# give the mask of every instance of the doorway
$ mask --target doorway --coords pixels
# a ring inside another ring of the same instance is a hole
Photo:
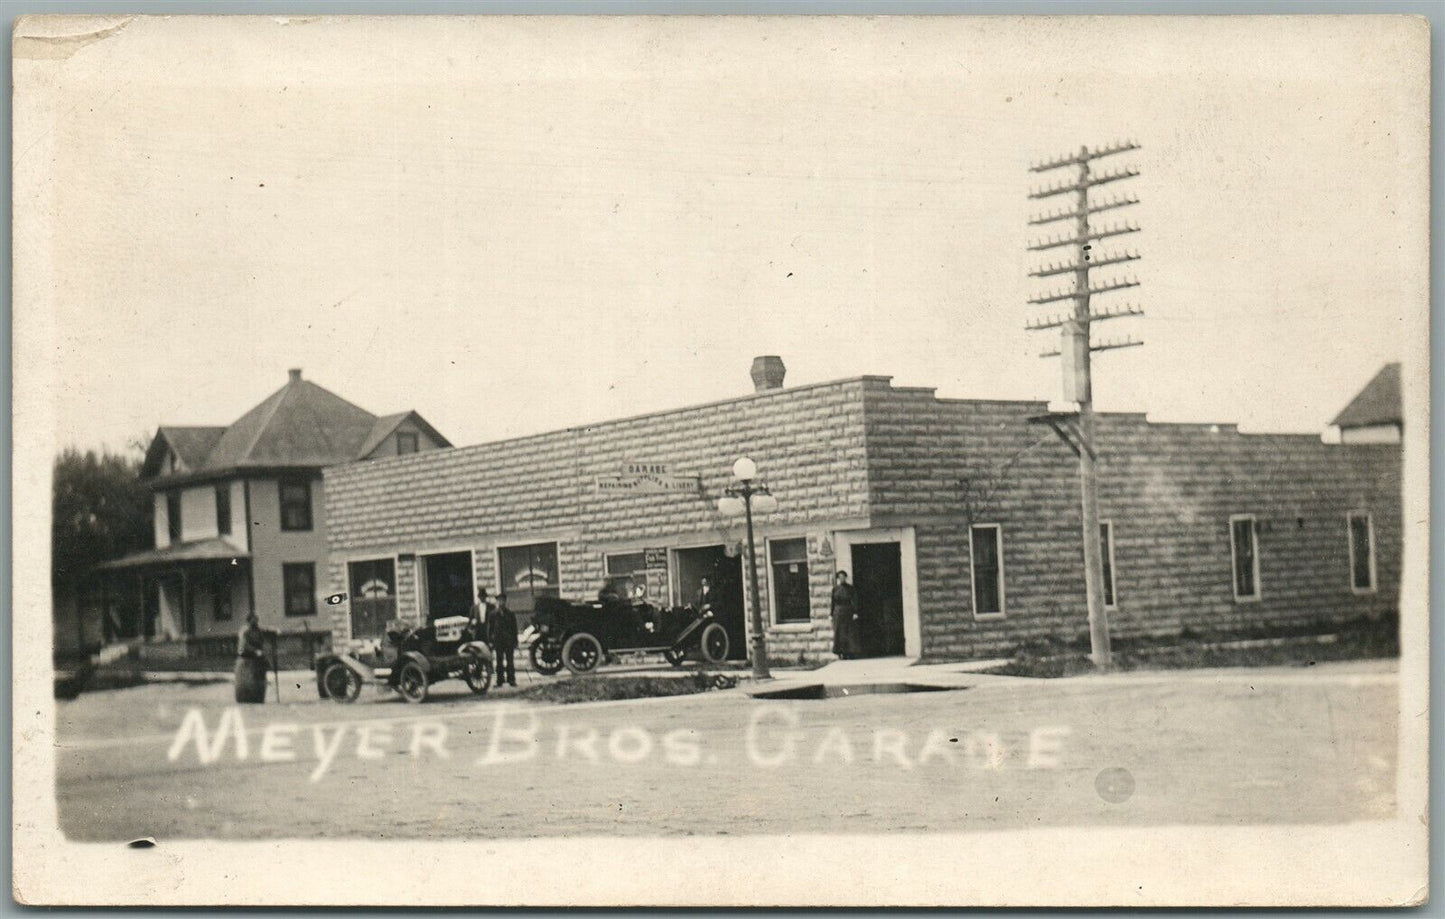
[[[467,616],[473,603],[473,570],[472,557],[470,551],[462,551],[424,556],[424,604],[428,624],[442,617]]]
[[[396,617],[395,568],[394,560],[389,558],[350,562],[347,566],[350,592],[351,637],[355,639],[383,637],[387,623]]]
[[[186,582],[183,574],[179,572],[164,572],[147,578],[145,592],[145,638],[177,639],[193,634],[193,625]]]
[[[718,598],[713,605],[717,620],[728,633],[729,643],[728,660],[739,660],[747,658],[747,649],[741,557],[729,557],[723,545],[673,550],[676,568],[676,602],[680,605],[693,604],[700,587],[702,578],[707,576]]]
[[[896,542],[879,542],[852,545],[853,580],[857,596],[862,653],[863,657],[901,656],[905,653],[903,601],[902,556],[900,544]]]

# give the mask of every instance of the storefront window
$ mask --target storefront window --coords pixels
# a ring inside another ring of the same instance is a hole
[[[382,636],[386,623],[396,617],[395,576],[395,565],[391,558],[351,562],[348,567],[353,638],[369,638]]]
[[[808,622],[811,616],[806,542],[805,538],[770,540],[771,582],[775,621],[779,623]]]
[[[557,542],[548,542],[528,545],[500,547],[498,551],[499,588],[507,594],[510,608],[518,614],[530,613],[535,607],[536,599],[544,596],[559,597],[560,593]]]

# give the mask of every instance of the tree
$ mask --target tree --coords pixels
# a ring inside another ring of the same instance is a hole
[[[52,583],[78,586],[98,563],[149,547],[152,537],[151,522],[152,507],[150,493],[140,480],[141,458],[134,455],[70,448],[56,457],[54,468],[52,516]]]

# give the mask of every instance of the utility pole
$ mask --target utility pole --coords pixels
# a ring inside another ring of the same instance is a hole
[[[1029,252],[1070,248],[1073,260],[1047,264],[1029,275],[1038,278],[1072,275],[1073,289],[1050,292],[1030,300],[1030,304],[1072,303],[1071,311],[1026,324],[1029,330],[1060,329],[1060,348],[1040,355],[1061,358],[1064,401],[1078,405],[1075,413],[1052,414],[1036,419],[1049,424],[1079,456],[1086,594],[1092,658],[1098,669],[1108,669],[1112,662],[1110,636],[1104,599],[1103,562],[1098,506],[1091,353],[1144,344],[1133,338],[1095,342],[1090,333],[1093,322],[1143,315],[1137,306],[1127,305],[1114,310],[1092,311],[1093,297],[1140,285],[1137,279],[1113,279],[1094,284],[1090,271],[1138,260],[1141,256],[1128,250],[1094,256],[1095,242],[1139,231],[1139,226],[1127,223],[1091,228],[1090,216],[1139,203],[1137,198],[1125,195],[1101,202],[1091,201],[1090,190],[1137,176],[1139,171],[1128,167],[1098,174],[1091,167],[1097,159],[1139,149],[1134,142],[1123,142],[1092,150],[1081,146],[1078,152],[1030,167],[1037,174],[1070,167],[1078,169],[1074,179],[1033,191],[1028,198],[1035,200],[1067,195],[1073,196],[1073,209],[1041,214],[1028,220],[1031,226],[1072,221],[1073,234],[1047,238],[1029,246]]]

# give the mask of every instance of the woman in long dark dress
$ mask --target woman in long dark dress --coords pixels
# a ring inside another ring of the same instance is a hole
[[[835,578],[835,586],[832,592],[831,612],[834,630],[834,641],[833,650],[841,659],[852,659],[859,656],[859,619],[855,589],[848,581],[847,571],[839,571]]]

